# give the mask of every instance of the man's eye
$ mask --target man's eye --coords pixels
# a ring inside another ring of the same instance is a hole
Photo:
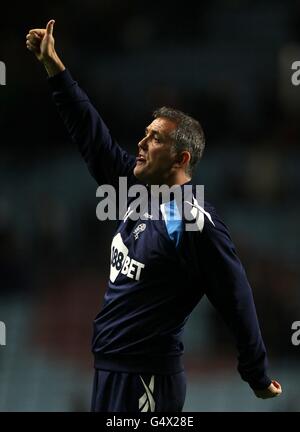
[[[158,137],[154,137],[155,142],[160,142],[160,139]]]

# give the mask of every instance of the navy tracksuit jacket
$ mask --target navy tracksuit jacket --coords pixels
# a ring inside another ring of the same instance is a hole
[[[182,333],[188,317],[201,298],[206,295],[225,321],[235,339],[238,352],[238,370],[243,380],[247,381],[252,388],[264,389],[272,382],[267,375],[267,357],[258,322],[251,290],[243,267],[237,255],[227,228],[213,208],[206,202],[203,207],[199,206],[192,195],[191,210],[196,208],[195,220],[200,228],[196,231],[186,231],[184,218],[174,221],[171,216],[177,206],[175,201],[162,203],[159,210],[161,215],[160,221],[151,219],[151,214],[144,220],[121,219],[112,242],[110,276],[102,308],[94,322],[93,350],[96,368],[124,372],[172,374],[183,371],[182,358],[183,350]],[[126,177],[129,186],[139,182],[132,173],[137,159],[125,151],[115,142],[106,126],[86,95],[72,78],[70,71],[66,70],[49,79],[54,101],[66,127],[85,160],[92,175],[99,184],[111,184],[117,188],[120,175]]]

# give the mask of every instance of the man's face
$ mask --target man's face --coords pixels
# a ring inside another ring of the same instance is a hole
[[[138,155],[136,165],[134,169],[134,175],[141,181],[148,184],[169,184],[169,180],[171,179],[173,172],[172,168],[176,158],[176,154],[172,146],[172,140],[170,137],[170,133],[176,129],[176,124],[174,121],[161,117],[156,119],[145,129],[145,135],[142,140],[138,143]]]

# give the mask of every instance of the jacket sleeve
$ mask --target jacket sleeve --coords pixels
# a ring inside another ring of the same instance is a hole
[[[53,99],[64,124],[72,139],[78,146],[91,174],[96,180],[98,184],[111,184],[117,188],[119,177],[123,176],[128,178],[128,183],[134,182],[133,169],[135,165],[135,157],[130,155],[119,146],[112,137],[107,127],[85,93],[73,79],[69,71],[66,70],[48,79],[52,91]]]
[[[265,346],[261,335],[252,292],[243,267],[238,257],[226,226],[216,215],[209,215],[204,217],[203,231],[194,233],[197,239],[198,263],[204,271],[204,292],[212,304],[220,314],[228,326],[235,340],[238,351],[238,370],[243,380],[249,383],[251,389],[265,389],[272,383],[267,374],[267,368],[268,364]]]

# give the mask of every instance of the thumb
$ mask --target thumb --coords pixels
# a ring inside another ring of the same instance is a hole
[[[52,36],[53,34],[53,29],[55,21],[56,20],[50,20],[47,24],[46,29],[46,33],[48,36]]]
[[[273,380],[269,388],[269,389],[272,393],[277,395],[282,393],[281,385],[276,381]]]
[[[276,382],[278,381],[273,380],[272,383],[278,393],[282,393],[282,389],[280,383]]]

